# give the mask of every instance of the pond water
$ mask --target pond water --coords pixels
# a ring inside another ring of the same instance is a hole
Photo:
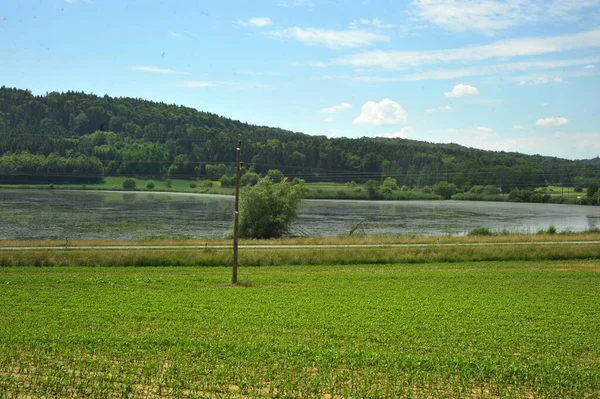
[[[77,239],[136,239],[160,236],[220,237],[231,228],[233,216],[233,197],[227,196],[169,193],[36,190],[8,190],[0,190],[0,239],[62,239],[66,237]],[[322,236],[348,235],[353,228],[356,234],[372,234],[463,235],[477,227],[486,227],[494,231],[504,230],[532,233],[553,225],[560,231],[580,231],[600,227],[600,207],[569,205],[455,201],[368,201],[306,200],[292,229],[293,235]]]

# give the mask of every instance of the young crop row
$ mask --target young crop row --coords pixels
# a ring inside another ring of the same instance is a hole
[[[191,398],[277,397],[290,398],[377,397],[446,398],[466,397],[563,398],[592,398],[600,396],[600,314],[596,311],[600,298],[600,269],[595,261],[448,263],[333,266],[283,266],[241,269],[242,286],[230,286],[228,268],[116,267],[0,268],[0,397]]]

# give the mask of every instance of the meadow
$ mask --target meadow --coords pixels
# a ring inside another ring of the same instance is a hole
[[[289,265],[240,268],[240,286],[231,286],[229,267],[12,267],[0,268],[0,397],[173,398],[236,398],[259,397],[302,398],[391,397],[420,398],[598,398],[600,394],[600,267],[597,258],[586,260],[362,264],[350,265]]]

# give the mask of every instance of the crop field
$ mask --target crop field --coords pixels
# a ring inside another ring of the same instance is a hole
[[[366,265],[270,266],[240,268],[240,286],[231,286],[229,267],[0,267],[0,398],[78,397],[83,398],[229,398],[268,397],[293,398],[369,398],[392,397],[425,398],[600,398],[600,263],[596,260],[562,260]]]

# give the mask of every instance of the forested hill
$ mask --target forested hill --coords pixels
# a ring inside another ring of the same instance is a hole
[[[31,182],[96,181],[105,176],[121,175],[192,178],[216,178],[232,171],[238,139],[242,141],[242,158],[248,168],[264,174],[270,169],[279,169],[291,177],[297,176],[309,181],[362,181],[390,176],[408,187],[429,185],[445,180],[461,187],[467,184],[495,185],[507,188],[544,185],[550,183],[584,184],[589,178],[599,176],[599,164],[592,162],[577,162],[551,157],[478,150],[453,144],[437,144],[401,139],[370,138],[350,139],[307,135],[270,127],[256,126],[186,107],[153,102],[140,99],[103,97],[79,92],[49,93],[43,96],[34,96],[28,90],[0,87],[0,180],[4,182]]]

